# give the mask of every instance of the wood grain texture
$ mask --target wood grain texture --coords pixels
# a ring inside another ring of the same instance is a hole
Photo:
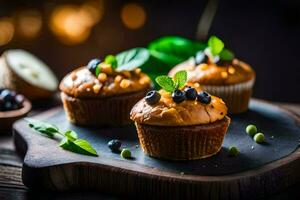
[[[300,150],[298,149],[288,156],[276,161],[255,169],[233,174],[221,176],[205,176],[175,173],[140,165],[133,162],[129,162],[124,165],[124,162],[105,158],[99,163],[94,163],[92,158],[88,162],[78,155],[76,162],[57,164],[42,166],[35,162],[30,162],[31,159],[44,159],[37,156],[33,148],[28,148],[26,143],[20,134],[16,130],[15,135],[15,142],[18,148],[19,152],[26,153],[23,168],[23,180],[25,185],[31,188],[36,189],[45,188],[51,190],[70,190],[74,189],[102,191],[122,195],[128,195],[132,197],[140,197],[152,199],[195,199],[199,198],[212,199],[254,199],[275,193],[283,189],[300,181]],[[39,117],[41,119],[46,118],[54,114],[57,111],[53,111]],[[298,124],[300,121],[293,113],[288,113]],[[26,130],[25,124],[15,128]]]
[[[20,167],[5,166],[1,166],[0,164],[0,187],[8,187],[19,188],[23,188],[24,190],[25,186],[22,184],[21,177],[21,171],[22,171]]]

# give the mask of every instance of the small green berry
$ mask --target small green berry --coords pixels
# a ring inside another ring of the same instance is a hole
[[[257,132],[257,127],[254,125],[248,125],[246,128],[246,132],[251,136],[253,137]]]
[[[116,69],[118,64],[117,61],[116,57],[112,55],[108,55],[105,57],[105,61],[103,61],[107,64],[111,64],[111,67],[114,69]]]
[[[121,153],[121,157],[127,159],[125,158],[130,158],[131,156],[131,151],[129,149],[125,148],[123,149],[122,149]]]
[[[254,140],[256,143],[260,143],[264,141],[265,139],[265,137],[263,133],[257,133],[256,135],[255,133]]]
[[[229,155],[232,156],[236,156],[239,152],[238,148],[234,146],[231,146],[229,149]]]

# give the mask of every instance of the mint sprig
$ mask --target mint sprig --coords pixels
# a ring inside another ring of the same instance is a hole
[[[225,45],[223,41],[219,38],[215,36],[211,36],[208,41],[208,47],[207,47],[210,51],[213,56],[219,56],[221,60],[224,60],[229,61],[233,59],[234,59],[234,54],[229,49],[225,48]]]
[[[166,91],[171,93],[180,88],[184,86],[187,80],[187,72],[184,70],[180,71],[179,71],[175,74],[173,79],[170,77],[165,75],[159,76],[155,79],[155,80],[159,86],[160,86]]]
[[[105,57],[104,62],[111,65],[113,69],[119,72],[124,71],[131,71],[141,66],[147,62],[150,56],[149,52],[147,49],[143,48],[135,48],[124,51],[114,56],[115,55],[109,55]]]
[[[164,75],[160,76],[159,76],[155,79],[158,85],[162,87],[165,91],[169,92],[173,92],[175,89],[175,84],[172,78]]]
[[[208,41],[208,47],[210,48],[211,52],[214,56],[219,54],[223,49],[224,48],[224,44],[222,40],[215,36],[211,36]]]
[[[176,89],[179,88],[183,87],[185,84],[187,80],[187,72],[183,70],[181,71],[179,71],[175,74],[174,79]]]
[[[116,69],[116,71],[131,71],[141,66],[147,62],[150,56],[149,52],[147,49],[143,48],[134,48],[120,53],[116,55],[117,63],[118,61],[118,66]]]
[[[51,138],[55,138],[56,134],[62,138],[59,144],[60,147],[66,150],[71,151],[75,153],[92,156],[98,156],[97,152],[96,151],[88,141],[81,139],[78,138],[78,134],[74,131],[70,130],[66,131],[63,133],[55,126],[49,123],[44,122],[39,120],[29,118],[25,118],[25,119],[28,123],[29,127],[35,130],[43,135]]]
[[[55,134],[59,133],[59,132],[58,128],[54,125],[50,124],[40,121],[33,119],[28,118],[24,119],[28,122],[30,128],[32,128],[39,132],[45,136],[52,138],[54,138]]]

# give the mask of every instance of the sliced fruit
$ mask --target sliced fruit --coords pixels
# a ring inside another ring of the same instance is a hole
[[[23,94],[31,99],[36,99],[47,98],[51,96],[56,90],[58,86],[58,81],[56,77],[46,64],[36,57],[30,53],[26,51],[19,49],[9,50],[4,52],[0,59],[0,86],[12,89],[18,92]]]

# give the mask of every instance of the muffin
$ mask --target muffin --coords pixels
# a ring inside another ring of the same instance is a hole
[[[227,108],[224,102],[219,98],[211,95],[206,92],[201,90],[197,85],[185,84],[180,87],[176,87],[172,90],[165,87],[158,91],[151,91],[132,108],[130,116],[135,123],[140,143],[143,150],[147,155],[159,158],[173,160],[192,160],[205,158],[217,154],[221,148],[224,138],[230,123],[230,118],[226,116],[227,112]],[[175,85],[178,85],[175,80]]]
[[[213,44],[210,42],[213,38],[223,44],[221,40],[215,37],[210,37],[207,48],[203,51],[198,52],[196,56],[174,67],[169,73],[170,76],[174,75],[177,71],[186,70],[188,74],[188,82],[195,83],[199,83],[203,88],[205,90],[223,99],[228,107],[230,113],[234,114],[243,112],[247,110],[255,80],[255,71],[246,63],[234,58],[233,53],[224,47],[219,49],[219,52],[212,53]]]
[[[87,67],[81,67],[68,74],[62,81],[60,85],[61,97],[68,120],[72,123],[80,125],[96,126],[115,125],[125,125],[131,122],[129,115],[130,111],[134,104],[144,96],[151,87],[151,79],[138,68],[133,69],[130,71],[125,70],[119,71],[113,67],[114,62],[102,62],[97,59],[93,59],[88,65]]]

